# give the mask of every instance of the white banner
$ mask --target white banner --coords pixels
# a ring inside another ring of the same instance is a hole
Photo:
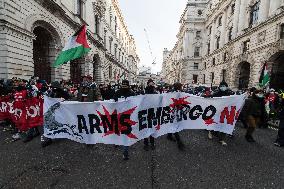
[[[236,121],[246,99],[246,95],[242,95],[216,98],[204,98],[183,93],[165,93],[167,94],[145,95],[132,97],[114,102],[111,101],[86,103],[65,101],[61,103],[59,99],[52,99],[45,96],[44,107],[44,135],[49,138],[65,138],[82,143],[91,144],[102,143],[129,146],[144,138],[151,136],[156,138],[165,134],[178,132],[185,129],[201,129],[218,131],[229,134],[233,132]]]

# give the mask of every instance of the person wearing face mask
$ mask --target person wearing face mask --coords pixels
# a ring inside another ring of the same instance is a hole
[[[121,86],[121,88],[117,91],[116,92],[114,96],[114,100],[117,101],[121,98],[125,98],[125,99],[131,96],[135,96],[135,93],[131,90],[130,85],[128,80],[123,80]],[[129,158],[129,150],[128,146],[123,146],[123,158],[124,160],[128,160]]]
[[[145,89],[145,94],[158,94],[158,92],[156,90],[154,81],[151,79],[149,79],[147,83],[147,87]],[[150,136],[149,139],[147,138],[144,139],[144,150],[147,151],[149,150],[149,140],[150,138],[151,149],[154,150],[155,148],[154,137]]]
[[[245,138],[248,142],[255,142],[255,141],[252,135],[254,132],[257,126],[261,125],[261,121],[265,114],[264,98],[264,94],[262,90],[255,90],[251,98],[249,98],[246,102],[246,120],[248,128],[246,133]]]
[[[213,93],[211,97],[220,97],[234,95],[234,93],[229,89],[228,84],[224,81],[222,81],[219,86],[217,90]],[[225,133],[209,131],[208,133],[208,137],[209,139],[213,139],[213,135],[215,135],[219,138],[218,139],[222,146],[227,146],[227,143],[225,141],[226,134]]]

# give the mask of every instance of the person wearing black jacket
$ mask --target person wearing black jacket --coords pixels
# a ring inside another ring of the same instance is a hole
[[[168,133],[167,138],[169,140],[175,142],[177,142],[178,147],[180,150],[184,150],[185,148],[185,146],[180,137],[179,133],[177,132],[173,134],[172,133]],[[182,92],[182,84],[180,83],[175,83],[173,86],[173,91],[170,92]],[[175,138],[174,140],[173,136],[174,134]]]
[[[158,94],[158,92],[156,90],[154,81],[151,79],[149,79],[147,83],[147,87],[145,89],[145,94]],[[144,138],[144,150],[147,151],[149,150],[149,142],[148,138]],[[150,139],[151,149],[154,150],[155,148],[154,137],[150,136],[149,139]]]
[[[116,92],[114,96],[114,100],[117,101],[118,101],[119,98],[123,98],[127,99],[126,98],[131,96],[135,96],[135,94],[131,89],[129,83],[129,81],[127,80],[123,80],[121,86],[121,88],[117,91]],[[123,146],[123,158],[124,160],[128,160],[129,158],[129,150],[128,146]]]
[[[104,100],[108,100],[113,99],[115,93],[114,89],[112,89],[111,85],[108,85],[104,84],[100,90],[101,90],[101,95],[103,99]]]
[[[275,146],[282,147],[284,146],[284,94],[282,97],[281,95],[279,110],[279,116],[278,114],[280,121],[278,135],[276,140],[274,144]]]
[[[228,88],[228,84],[224,81],[222,81],[219,85],[218,89],[212,94],[212,97],[220,97],[234,95],[234,93]],[[227,146],[227,143],[225,141],[226,134],[225,133],[209,131],[208,136],[209,139],[212,139],[213,138],[212,134],[213,134],[217,135],[218,139],[222,146]]]
[[[248,126],[246,135],[245,136],[246,140],[249,142],[255,142],[254,138],[252,136],[256,128],[262,124],[262,120],[266,113],[264,103],[264,94],[262,90],[255,90],[252,95],[252,97],[246,100],[244,110],[243,110],[245,113],[245,119],[246,121]]]
[[[51,89],[48,95],[49,97],[54,98],[61,98],[65,100],[68,100],[70,97],[67,91],[64,91],[62,87],[59,82],[56,81],[51,83],[51,87],[50,87]],[[48,138],[47,138],[42,135],[41,138],[41,145],[43,148],[51,144],[52,144],[52,139]]]

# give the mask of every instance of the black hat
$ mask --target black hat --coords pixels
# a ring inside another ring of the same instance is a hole
[[[129,86],[129,81],[127,80],[123,80],[122,83],[122,85],[126,85]]]
[[[219,86],[219,87],[224,86],[228,87],[228,84],[224,81],[222,81]]]
[[[147,82],[147,85],[149,85],[149,83],[153,82],[153,83],[155,82],[151,79],[150,78]]]

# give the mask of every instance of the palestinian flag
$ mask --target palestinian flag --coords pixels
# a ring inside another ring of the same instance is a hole
[[[86,25],[83,25],[80,29],[80,30],[75,33],[69,40],[65,46],[62,51],[57,58],[54,64],[52,65],[55,67],[57,67],[69,61],[82,57],[82,56],[90,51],[90,47],[87,42],[86,29]]]
[[[268,72],[267,63],[265,63],[262,69],[262,70],[259,81],[259,85],[262,87],[263,87],[267,86],[270,80],[270,77]]]

